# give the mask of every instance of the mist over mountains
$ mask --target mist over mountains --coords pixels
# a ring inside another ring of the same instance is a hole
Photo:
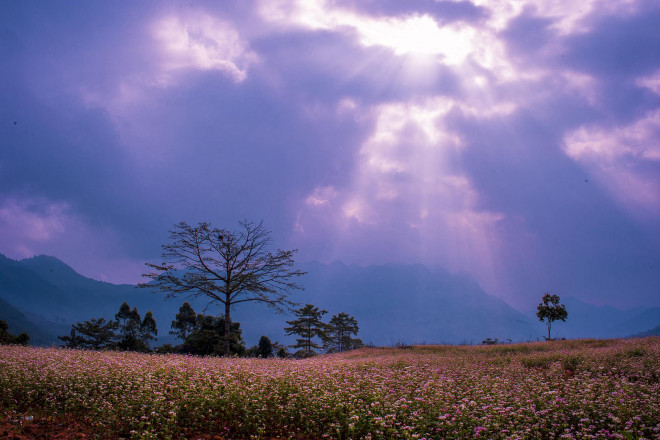
[[[297,265],[308,273],[299,280],[306,290],[292,293],[291,300],[301,304],[310,303],[328,311],[326,318],[343,311],[357,318],[360,328],[359,336],[364,342],[382,345],[432,343],[479,343],[487,337],[515,341],[537,340],[545,333],[544,325],[535,318],[535,310],[521,313],[493,295],[488,294],[470,277],[451,273],[441,268],[418,265],[386,265],[365,267],[337,262],[328,265],[313,262]],[[168,334],[171,322],[185,298],[165,300],[163,294],[131,285],[116,285],[83,277],[56,257],[40,256],[18,261],[0,255],[0,318],[7,321],[12,332],[28,331],[34,344],[47,345],[59,342],[55,336],[68,334],[71,324],[101,317],[113,319],[123,301],[137,307],[142,316],[151,309],[158,324],[159,335],[157,344],[177,342]],[[611,338],[646,333],[660,324],[660,307],[622,310],[610,306],[598,307],[573,298],[561,298],[568,311],[568,322],[553,324],[553,336],[570,338],[581,337]],[[281,315],[261,304],[244,302],[232,309],[232,319],[240,323],[247,346],[256,344],[261,334],[285,344],[293,343],[293,338],[284,336],[284,327],[291,316]],[[190,302],[197,312],[203,312],[208,303],[199,300]],[[209,306],[204,313],[218,315],[223,312],[216,306]]]

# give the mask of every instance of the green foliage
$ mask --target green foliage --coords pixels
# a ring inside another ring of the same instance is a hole
[[[136,307],[131,310],[127,302],[123,302],[113,321],[107,321],[102,317],[73,325],[69,335],[57,337],[64,342],[64,346],[70,348],[81,348],[97,350],[110,349],[118,349],[128,351],[150,352],[149,341],[156,339],[157,331],[157,326],[152,312],[148,310],[143,321]]]
[[[183,341],[185,341],[195,328],[197,320],[197,316],[194,310],[187,301],[183,304],[178,311],[180,312],[176,314],[174,322],[172,320],[170,334],[178,337]]]
[[[537,316],[541,322],[547,321],[548,335],[545,340],[551,340],[551,327],[553,322],[558,320],[565,321],[568,315],[564,304],[559,304],[560,300],[559,296],[545,293],[537,308]]]
[[[578,368],[582,360],[581,356],[577,355],[566,355],[561,361],[563,368],[567,371],[571,372],[575,372]]]
[[[18,335],[14,335],[8,332],[8,325],[6,321],[0,319],[0,344],[4,345],[7,344],[26,345],[30,345],[30,337],[27,333],[23,332]]]
[[[303,307],[293,311],[297,319],[286,322],[291,326],[284,329],[287,335],[297,335],[301,337],[296,340],[296,344],[291,347],[300,349],[295,354],[296,357],[310,357],[317,354],[316,350],[322,347],[316,343],[314,339],[318,338],[322,340],[327,337],[326,331],[328,327],[321,320],[322,316],[328,312],[318,308],[311,304],[307,304]]]
[[[72,325],[70,335],[57,337],[65,343],[65,347],[72,348],[81,348],[97,350],[110,349],[115,348],[118,341],[118,337],[115,332],[119,327],[118,321],[107,321],[103,317]]]
[[[361,339],[352,337],[357,335],[359,328],[358,324],[355,318],[343,312],[333,316],[327,325],[323,338],[323,347],[328,353],[341,352],[355,349],[364,345]]]
[[[154,349],[154,353],[159,354],[173,354],[178,352],[177,348],[172,345],[168,343],[166,343],[161,346],[157,347]]]
[[[489,337],[482,341],[482,345],[497,345],[499,342],[498,338],[493,339]]]
[[[284,345],[280,345],[276,343],[274,346],[275,352],[276,350],[277,357],[282,358],[289,358],[290,354],[287,350],[286,346]]]
[[[225,320],[223,316],[219,317],[198,314],[196,320],[196,325],[194,329],[184,342],[182,349],[183,352],[197,355],[241,355],[245,354],[245,345],[243,340],[239,322],[230,322],[230,352],[226,354],[224,345],[225,337]]]
[[[548,369],[552,363],[556,362],[560,360],[559,356],[555,354],[537,354],[539,355],[521,356],[520,359],[521,364],[528,368],[544,369]]]
[[[140,337],[142,341],[146,342],[152,340],[156,340],[157,334],[158,333],[155,319],[153,318],[153,314],[150,309],[146,314],[140,326]]]
[[[273,357],[273,344],[267,336],[261,336],[258,345],[257,356],[264,358]]]
[[[119,325],[119,329],[120,339],[116,345],[117,348],[128,351],[150,352],[149,341],[156,339],[157,331],[157,327],[151,311],[148,311],[143,321],[136,307],[131,310],[128,304],[125,301],[120,307],[119,311],[115,316],[116,321]]]
[[[115,320],[118,322],[123,334],[128,325],[128,323],[132,317],[131,311],[130,307],[127,302],[123,302],[117,314],[115,314]]]

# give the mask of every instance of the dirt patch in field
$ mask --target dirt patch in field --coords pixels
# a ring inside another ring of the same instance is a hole
[[[71,417],[64,417],[56,418],[44,416],[31,415],[3,412],[0,421],[0,440],[84,440],[99,439],[99,434],[79,418]],[[193,433],[187,432],[179,438],[194,440],[226,440],[228,437],[206,433]],[[117,435],[101,435],[100,438],[104,440],[113,440],[130,439],[130,433],[125,436]],[[274,438],[268,440],[279,440]]]
[[[20,415],[3,413],[0,423],[0,439],[7,440],[65,440],[74,439],[78,440],[95,438],[93,431],[79,419],[70,418],[56,419],[49,417],[42,417],[34,415]]]

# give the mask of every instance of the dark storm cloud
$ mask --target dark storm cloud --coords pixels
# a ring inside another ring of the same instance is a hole
[[[539,49],[542,49],[556,37],[555,33],[550,27],[553,22],[550,18],[540,17],[535,16],[534,9],[528,9],[509,22],[505,30],[500,33],[507,46],[508,51],[512,56],[533,57],[537,57]]]
[[[202,214],[226,220],[236,217],[280,216],[283,205],[291,193],[310,191],[317,180],[332,180],[335,173],[341,173],[352,152],[346,150],[346,145],[353,143],[357,126],[349,119],[334,116],[331,108],[323,123],[309,122],[304,110],[291,112],[291,98],[283,99],[272,95],[271,91],[249,82],[237,86],[209,75],[205,78],[195,78],[195,85],[182,94],[175,89],[165,90],[154,96],[145,108],[155,113],[161,108],[168,108],[165,113],[142,122],[155,131],[160,124],[172,127],[185,120],[161,148],[173,157],[146,173],[157,181],[162,181],[168,188],[167,197],[191,198],[198,207],[189,212]]]
[[[489,123],[465,120],[462,130],[471,146],[463,160],[484,198],[485,207],[506,213],[511,220],[501,223],[501,236],[510,244],[503,260],[508,272],[517,273],[510,288],[514,291],[532,290],[542,285],[596,302],[616,301],[622,290],[633,286],[638,295],[651,296],[660,279],[657,269],[659,261],[658,243],[653,243],[643,229],[631,222],[628,216],[603,188],[588,180],[592,177],[556,147],[562,140],[554,138],[552,133],[562,133],[562,126],[552,129],[531,118],[531,114],[518,114],[507,120]],[[530,249],[531,255],[525,255],[523,249]]]
[[[660,53],[657,49],[660,45],[660,36],[657,31],[660,20],[660,5],[656,2],[638,2],[639,10],[633,15],[616,15],[596,16],[591,24],[593,28],[590,32],[569,37],[564,42],[567,48],[566,55],[566,64],[576,69],[589,73],[597,75],[602,78],[611,78],[621,81],[631,77],[643,76],[660,67]]]
[[[237,85],[215,72],[190,73],[181,78],[182,87],[146,88],[147,97],[140,112],[120,121],[120,125],[155,135],[149,144],[126,145],[102,105],[107,96],[112,96],[121,85],[122,78],[145,69],[145,64],[129,49],[124,49],[132,37],[139,34],[128,21],[126,40],[116,40],[122,33],[107,24],[87,23],[84,19],[91,12],[77,10],[73,13],[39,9],[18,14],[26,21],[23,26],[35,26],[40,19],[54,22],[40,37],[20,38],[17,29],[21,25],[18,17],[4,28],[15,42],[4,47],[6,56],[14,55],[22,66],[19,75],[13,70],[5,72],[4,81],[10,93],[2,96],[3,136],[7,143],[1,160],[4,195],[19,194],[24,197],[38,197],[70,203],[73,209],[92,221],[120,230],[122,235],[135,236],[129,242],[135,253],[143,253],[146,245],[156,249],[163,237],[163,229],[180,220],[191,221],[211,220],[230,225],[242,218],[262,219],[284,237],[291,221],[283,211],[292,203],[292,193],[302,198],[318,180],[333,182],[342,174],[352,154],[346,147],[355,143],[362,130],[349,118],[336,115],[333,107],[325,110],[328,114],[321,123],[309,117],[294,102],[255,82]],[[78,92],[86,87],[95,99],[90,103],[83,103]],[[131,151],[141,147],[153,152],[136,161]],[[43,48],[49,40],[62,49],[53,54]],[[69,41],[60,41],[55,35],[63,32]],[[135,229],[145,231],[136,236]],[[67,60],[71,65],[63,71]]]

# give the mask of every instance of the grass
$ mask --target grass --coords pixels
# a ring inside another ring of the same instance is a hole
[[[405,348],[367,348],[343,354],[322,356],[306,360],[201,358],[176,355],[152,355],[4,346],[0,349],[0,406],[6,418],[19,419],[28,415],[55,420],[81,420],[92,436],[100,438],[227,438],[438,439],[486,438],[491,439],[542,439],[577,438],[660,439],[660,337],[631,340],[580,340],[485,346],[417,346]]]

